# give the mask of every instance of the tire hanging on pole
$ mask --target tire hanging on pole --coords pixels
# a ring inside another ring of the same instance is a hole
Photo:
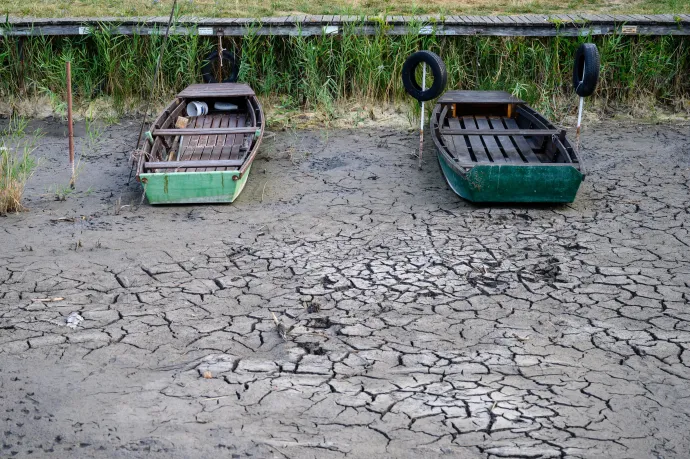
[[[447,73],[445,65],[442,59],[437,54],[424,50],[422,51],[417,51],[407,58],[402,67],[402,76],[403,86],[409,95],[421,102],[430,100],[439,97],[443,92],[447,84]],[[418,66],[424,62],[433,76],[433,84],[425,91],[416,79],[415,73]]]
[[[214,63],[219,60],[219,54],[217,50],[212,51],[207,58],[205,63],[202,68],[203,81],[206,83],[232,83],[237,81],[239,70],[239,61],[233,52],[226,49],[222,51],[222,60],[223,66],[230,65],[230,73],[226,78],[219,82],[215,74],[214,67]]]
[[[596,45],[592,43],[584,43],[578,47],[575,56],[573,75],[573,83],[575,92],[581,97],[589,97],[595,90],[598,82],[600,70],[600,56]]]

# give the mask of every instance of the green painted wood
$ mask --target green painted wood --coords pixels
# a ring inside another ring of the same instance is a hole
[[[583,179],[583,175],[575,167],[566,164],[562,165],[480,165],[472,167],[464,174],[458,173],[448,164],[447,159],[443,154],[439,153],[438,158],[443,173],[450,187],[460,196],[470,201],[477,202],[551,203],[569,203],[574,201],[576,194]]]
[[[250,169],[236,181],[232,178],[239,176],[239,171],[210,171],[158,173],[140,173],[141,180],[144,185],[147,198],[150,204],[154,205],[161,204],[186,204],[209,203],[230,203],[234,201],[244,188]]]

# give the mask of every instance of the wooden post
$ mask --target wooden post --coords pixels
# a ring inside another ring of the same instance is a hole
[[[66,65],[67,93],[67,114],[68,120],[69,142],[69,158],[71,170],[71,175],[70,186],[73,190],[75,186],[74,143],[72,109],[72,99],[71,76],[71,62],[67,60]]]

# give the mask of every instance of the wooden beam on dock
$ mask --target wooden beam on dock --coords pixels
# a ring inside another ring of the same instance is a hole
[[[597,15],[589,14],[543,15],[521,15],[479,16],[440,16],[436,15],[371,17],[361,16],[319,16],[295,15],[287,17],[243,18],[202,18],[180,17],[169,32],[174,35],[229,36],[243,36],[247,34],[289,36],[307,36],[349,33],[361,35],[379,34],[382,26],[386,26],[384,33],[392,35],[414,34],[448,36],[525,36],[529,37],[606,35],[616,33],[630,35],[690,35],[690,15],[681,14],[649,15]],[[162,33],[168,18],[157,17],[49,18],[25,18],[9,17],[5,23],[0,24],[0,35],[11,36],[87,35],[100,28],[108,28],[113,34],[128,35],[150,35]]]

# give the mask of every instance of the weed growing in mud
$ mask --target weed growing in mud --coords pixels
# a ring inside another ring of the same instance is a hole
[[[96,148],[103,132],[103,128],[91,117],[86,117],[85,120],[86,142],[85,149],[86,156],[92,155],[96,153]]]
[[[55,184],[48,188],[47,193],[48,196],[53,196],[55,201],[66,201],[68,197],[74,193],[78,177],[83,170],[84,167],[81,163],[81,156],[76,162],[73,176],[68,184]],[[85,191],[85,195],[89,194],[93,191],[91,187]]]
[[[368,36],[357,34],[357,23],[346,26],[342,35],[300,36],[268,36],[256,34],[257,25],[250,25],[246,37],[225,40],[241,54],[240,80],[249,83],[259,95],[279,102],[282,109],[317,110],[329,117],[346,101],[370,103],[413,102],[405,95],[400,76],[403,61],[417,49],[431,49],[444,59],[449,74],[448,87],[459,89],[501,89],[513,92],[550,117],[557,118],[574,108],[571,77],[573,56],[578,45],[587,39],[596,42],[601,52],[601,77],[594,104],[605,109],[623,104],[632,109],[641,104],[660,104],[679,110],[688,110],[683,101],[690,98],[690,47],[685,37],[608,35],[593,37],[486,37],[419,35],[412,25],[409,34],[399,36],[387,35],[386,24],[381,23],[378,34]],[[123,36],[99,28],[90,35],[71,37],[26,37],[23,46],[24,64],[17,56],[17,37],[0,37],[0,97],[13,98],[42,94],[48,94],[58,110],[64,93],[64,61],[72,60],[74,93],[80,103],[107,96],[120,112],[126,112],[148,97],[148,83],[153,75],[161,36]],[[156,98],[165,100],[190,83],[199,82],[205,56],[217,46],[216,38],[173,35],[163,57],[162,70],[156,86]]]
[[[8,126],[0,133],[0,215],[10,212],[17,212],[23,210],[22,199],[26,183],[36,166],[36,162],[32,156],[39,133],[28,136],[25,132],[28,122],[24,119],[15,117],[10,119]]]
[[[66,201],[68,196],[75,190],[71,186],[67,185],[54,185],[48,189],[48,194],[54,196],[55,201]]]

